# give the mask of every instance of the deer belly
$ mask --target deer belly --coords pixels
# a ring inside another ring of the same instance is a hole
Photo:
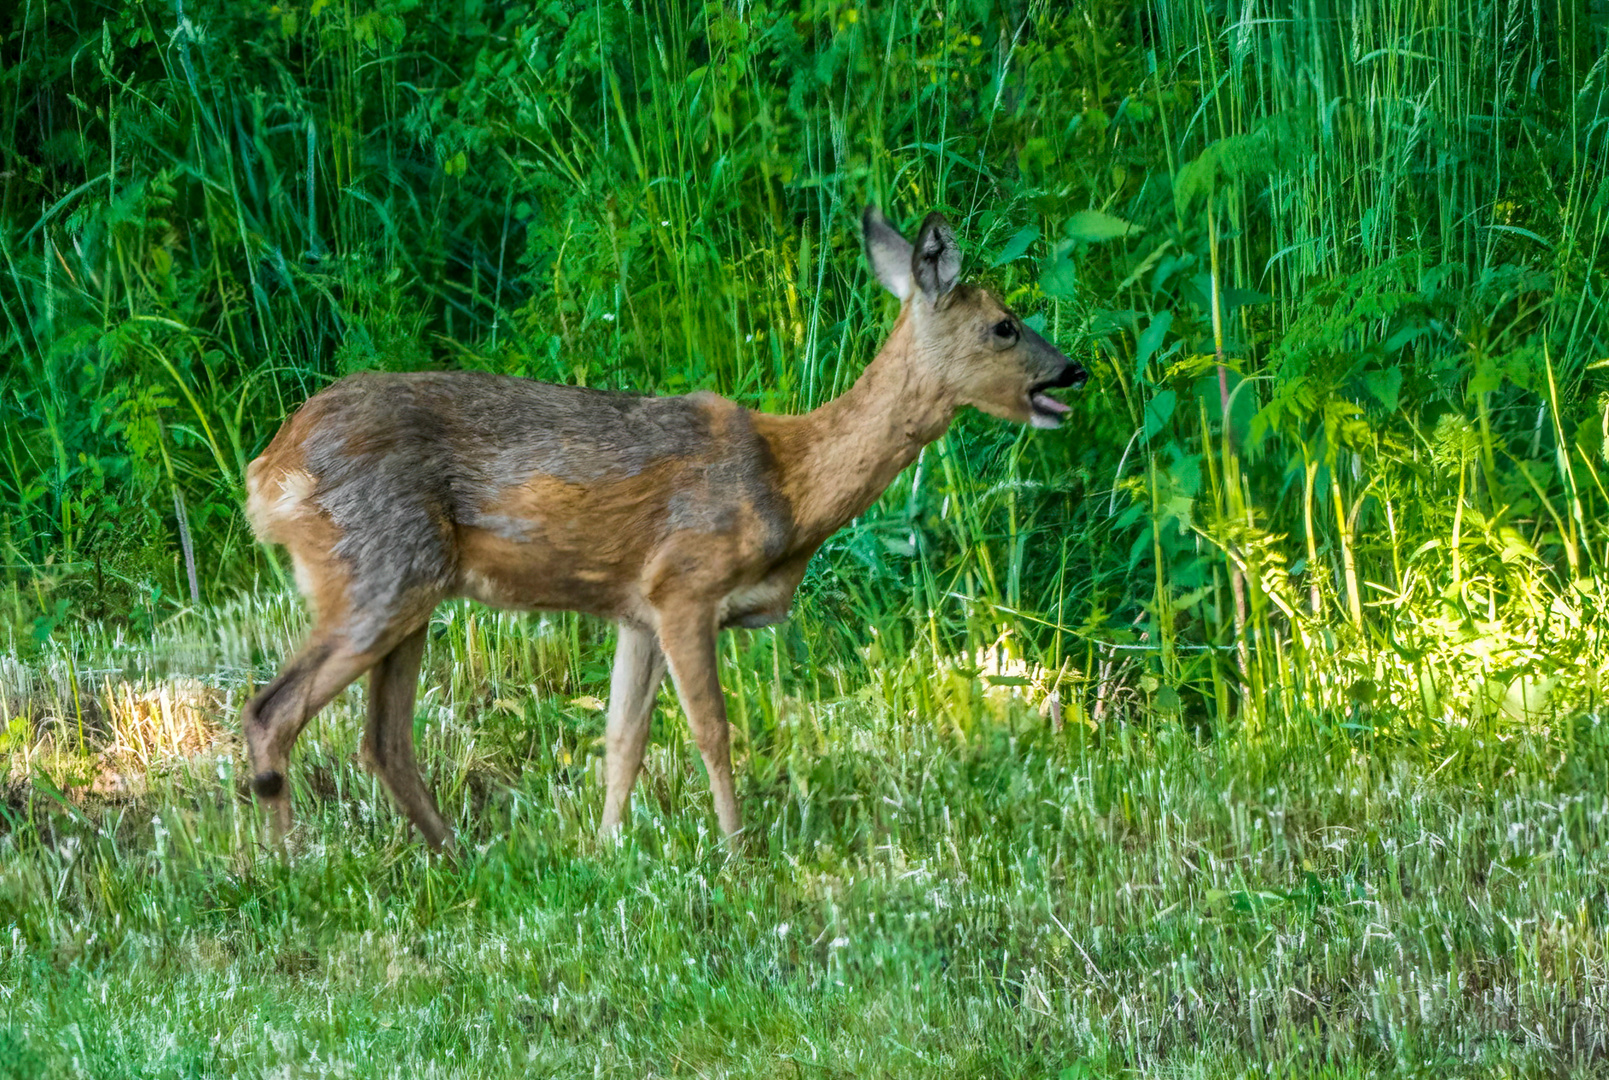
[[[631,555],[606,542],[568,544],[523,541],[478,528],[460,529],[459,566],[456,592],[491,606],[516,610],[570,610],[607,616],[616,615],[633,606],[629,600],[638,582]]]

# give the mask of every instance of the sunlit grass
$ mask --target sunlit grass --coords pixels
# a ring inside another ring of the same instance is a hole
[[[76,662],[113,686],[81,752],[61,682],[47,664],[6,708],[29,721],[27,744],[9,746],[0,871],[1,1076],[545,1075],[826,1075],[1235,1076],[1250,1068],[1327,1075],[1559,1072],[1594,1066],[1609,1040],[1604,837],[1609,727],[1593,712],[1553,717],[1551,730],[1505,730],[1489,755],[1468,747],[1448,761],[1369,725],[1272,714],[1259,730],[1197,731],[1136,701],[1096,722],[1070,687],[1065,725],[1054,731],[1035,670],[995,655],[947,659],[927,711],[906,710],[893,672],[862,669],[839,694],[783,678],[783,696],[727,673],[751,725],[740,745],[740,795],[750,830],[741,855],[719,844],[697,755],[667,694],[623,844],[596,843],[599,673],[560,662],[569,638],[597,628],[454,607],[436,621],[417,718],[426,773],[466,843],[460,864],[433,862],[352,757],[361,721],[361,687],[348,692],[303,736],[291,773],[301,821],[288,865],[262,852],[263,824],[241,793],[232,711],[296,629],[273,597],[168,630],[172,654],[118,654],[114,637],[82,643]],[[150,767],[133,786],[95,793],[93,764],[122,760],[137,734]],[[220,737],[198,752],[176,723],[193,706]]]

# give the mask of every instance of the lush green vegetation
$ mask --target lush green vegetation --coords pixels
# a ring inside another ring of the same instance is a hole
[[[419,1073],[575,1072],[1100,1075],[1170,1066],[1185,1074],[1562,1071],[1593,1066],[1609,1043],[1602,902],[1609,421],[1603,239],[1609,205],[1609,24],[1586,3],[1348,1],[1320,19],[1257,3],[800,4],[129,3],[15,4],[0,14],[0,754],[0,926],[0,1074],[363,1075],[404,1059]],[[728,638],[726,671],[753,850],[731,860],[712,847],[699,767],[667,695],[632,833],[620,851],[589,845],[608,629],[570,615],[524,621],[457,606],[438,618],[419,712],[425,759],[474,850],[458,868],[429,865],[348,755],[360,689],[304,739],[295,794],[309,824],[290,866],[252,860],[255,816],[235,800],[232,713],[300,633],[300,616],[275,555],[252,545],[239,511],[242,470],[298,401],[348,370],[455,366],[664,393],[707,387],[767,410],[810,409],[852,383],[893,314],[860,259],[857,217],[869,200],[906,226],[939,207],[970,246],[969,266],[1094,372],[1063,433],[1027,432],[969,415],[817,560],[786,627]]]

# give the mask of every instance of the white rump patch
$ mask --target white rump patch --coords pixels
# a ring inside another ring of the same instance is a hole
[[[280,478],[278,484],[280,492],[269,513],[275,517],[287,517],[294,516],[300,512],[302,504],[310,500],[316,487],[316,479],[304,469],[294,469],[286,471]]]
[[[247,517],[255,534],[262,540],[281,540],[277,526],[297,520],[309,509],[317,484],[316,478],[304,469],[297,468],[288,470],[271,480],[264,481],[255,461],[248,473]]]

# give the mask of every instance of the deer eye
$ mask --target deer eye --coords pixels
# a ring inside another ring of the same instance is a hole
[[[1017,337],[1017,331],[1015,325],[1009,320],[1002,320],[993,327],[993,332],[996,337],[1003,340],[1010,340]]]

